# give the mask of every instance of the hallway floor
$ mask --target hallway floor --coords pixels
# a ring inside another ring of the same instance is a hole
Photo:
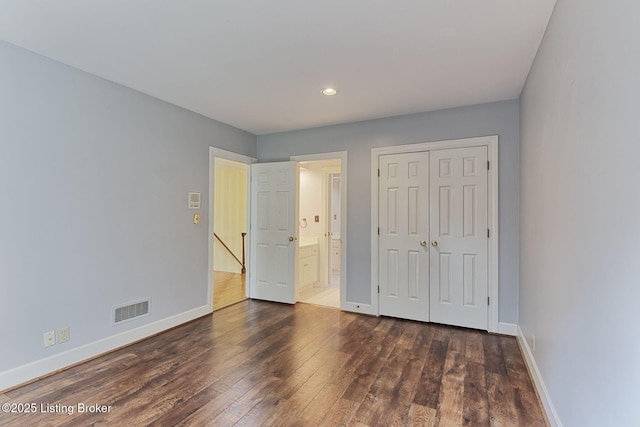
[[[214,274],[213,301],[213,309],[214,311],[237,303],[246,299],[246,290],[245,286],[246,278],[243,274],[219,271],[215,271]]]

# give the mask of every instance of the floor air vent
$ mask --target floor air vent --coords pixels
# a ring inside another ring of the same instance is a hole
[[[140,301],[121,306],[114,307],[114,311],[113,324],[117,324],[126,321],[143,316],[149,315],[150,303],[150,299]]]

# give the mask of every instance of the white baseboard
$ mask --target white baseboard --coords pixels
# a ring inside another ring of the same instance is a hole
[[[341,310],[346,311],[364,314],[372,315],[377,316],[378,314],[372,305],[368,304],[356,303],[346,301],[346,303],[341,303]]]
[[[498,325],[498,333],[505,335],[516,336],[518,335],[518,325],[516,324],[506,323],[500,322]]]
[[[211,313],[211,309],[207,306],[203,306],[179,314],[114,335],[35,361],[0,373],[0,391],[8,389],[94,357],[142,339]]]
[[[559,418],[543,380],[540,372],[537,366],[534,356],[520,327],[517,325],[517,338],[524,355],[526,363],[532,376],[541,401],[546,412],[548,420],[552,427],[563,427],[563,425]]]

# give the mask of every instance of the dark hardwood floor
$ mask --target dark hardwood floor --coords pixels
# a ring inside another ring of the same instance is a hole
[[[365,426],[441,425],[446,426],[528,426],[545,425],[545,420],[515,338],[444,326],[382,317],[378,318],[305,304],[292,306],[248,300],[167,332],[41,380],[0,395],[0,403],[36,403],[37,413],[11,414],[0,412],[0,425],[17,426],[158,425],[318,426],[354,425]],[[78,413],[78,404],[111,406],[106,413]],[[42,414],[42,407],[52,410]]]

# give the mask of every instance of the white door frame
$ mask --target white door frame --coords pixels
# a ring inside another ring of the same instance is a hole
[[[341,151],[339,152],[321,153],[315,154],[291,156],[289,160],[295,160],[302,162],[324,160],[341,159],[340,210],[341,221],[340,226],[341,249],[340,281],[340,310],[356,311],[349,306],[353,305],[355,308],[355,304],[346,302],[346,283],[347,261],[347,169],[347,151]]]
[[[488,223],[490,231],[490,236],[488,246],[488,293],[490,300],[487,323],[489,332],[499,332],[498,307],[498,266],[499,262],[498,257],[499,232],[498,225],[498,135],[489,136],[401,145],[376,148],[372,148],[371,154],[371,293],[372,311],[380,315],[379,309],[378,288],[378,176],[379,155],[394,154],[429,151],[439,149],[463,148],[481,146],[487,146],[490,165],[488,173]]]
[[[340,181],[340,177],[336,178],[334,173],[330,173],[332,174],[328,174],[327,193],[327,225],[326,223],[327,230],[333,230],[332,221],[333,223],[333,184],[336,179]],[[328,267],[326,272],[327,276],[327,283],[331,285],[331,280],[333,272],[333,268],[332,255],[333,251],[332,244],[333,237],[329,241],[327,250],[328,262],[327,261]],[[341,182],[340,187],[341,189]]]
[[[329,287],[331,285],[332,271],[332,263],[331,259],[332,251],[332,239],[330,233],[332,229],[331,225],[332,217],[332,179],[333,173],[327,173],[325,177],[325,183],[327,190],[325,193],[325,201],[324,206],[326,211],[323,223],[328,239],[325,239],[326,246],[325,251],[326,263],[324,271],[320,276],[322,279],[323,273],[326,277],[326,282]]]
[[[209,151],[209,208],[208,245],[207,304],[209,314],[213,311],[213,286],[214,276],[213,272],[214,246],[214,219],[215,197],[215,158],[217,157],[245,164],[249,166],[254,163],[257,163],[257,159],[244,155],[210,146]],[[251,181],[251,168],[247,167],[247,216],[247,222],[246,226],[247,234],[246,244],[247,248],[251,238],[250,222],[251,194],[250,188]],[[247,250],[246,265],[246,280],[250,280],[249,260],[250,254]],[[249,286],[245,286],[246,292],[246,296],[250,298],[249,291]]]

